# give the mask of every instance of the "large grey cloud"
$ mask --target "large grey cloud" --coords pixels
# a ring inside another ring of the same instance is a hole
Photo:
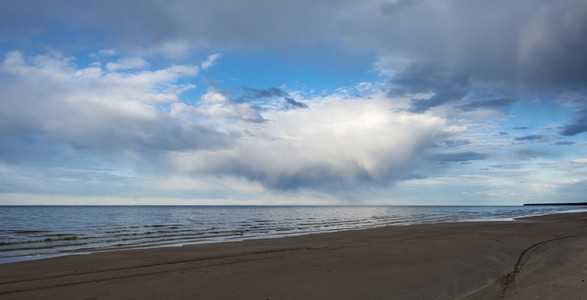
[[[351,100],[339,97],[316,101],[303,110],[280,110],[266,111],[264,115],[268,122],[240,124],[240,128],[247,134],[230,147],[217,151],[197,151],[170,153],[171,159],[178,170],[189,174],[244,177],[271,189],[283,191],[307,188],[330,191],[343,190],[366,184],[386,186],[399,179],[423,151],[442,139],[452,134],[454,130],[442,118],[427,114],[415,114],[399,111],[393,103],[380,96],[375,99]]]
[[[172,52],[188,48],[219,48],[250,47],[337,44],[356,50],[374,50],[384,57],[395,57],[402,61],[438,66],[450,74],[468,76],[472,80],[510,89],[539,88],[583,87],[587,72],[587,5],[583,0],[482,1],[447,0],[443,1],[269,1],[265,0],[245,1],[177,1],[42,1],[30,6],[11,1],[2,3],[1,17],[8,26],[2,26],[1,36],[12,39],[19,34],[50,34],[51,28],[43,29],[39,24],[60,23],[74,33],[77,27],[97,33],[106,40],[124,47],[140,47]]]

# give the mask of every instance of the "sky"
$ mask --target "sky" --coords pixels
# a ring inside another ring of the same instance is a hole
[[[525,203],[587,201],[587,2],[583,0],[525,0],[515,1],[444,0],[284,1],[280,0],[56,1],[5,0],[0,2],[0,205],[58,204],[119,205],[308,205],[517,205]]]

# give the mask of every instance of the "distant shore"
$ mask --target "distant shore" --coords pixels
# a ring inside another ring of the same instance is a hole
[[[579,203],[532,203],[524,204],[524,206],[587,206],[587,202],[583,202]]]
[[[480,222],[395,226],[365,230],[329,233],[285,238],[251,240],[232,243],[205,244],[175,247],[105,252],[88,255],[77,255],[5,264],[0,269],[0,299],[105,299],[154,298],[177,299],[191,298],[204,299],[397,299],[534,299],[541,298],[578,299],[587,293],[587,274],[583,268],[587,263],[587,213],[568,213],[526,218],[508,222]]]

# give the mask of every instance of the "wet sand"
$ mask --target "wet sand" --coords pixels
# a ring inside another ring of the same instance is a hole
[[[0,265],[0,299],[299,299],[587,299],[587,213],[572,213],[529,218],[510,222],[479,222],[402,226],[274,239],[256,240],[241,242],[105,252],[88,255],[76,255]]]

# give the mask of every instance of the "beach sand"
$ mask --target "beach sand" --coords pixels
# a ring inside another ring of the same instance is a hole
[[[252,240],[241,242],[104,252],[87,255],[76,255],[0,265],[0,299],[326,299],[587,299],[587,213],[572,213],[530,218],[508,222],[477,222],[402,226],[274,239]]]

